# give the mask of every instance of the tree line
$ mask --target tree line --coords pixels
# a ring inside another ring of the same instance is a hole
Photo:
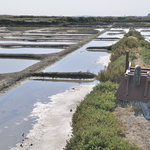
[[[122,22],[135,22],[139,23],[144,22],[150,22],[150,17],[136,17],[132,16],[124,17],[110,17],[112,16],[105,17],[73,17],[55,16],[19,16],[1,15],[0,18],[0,26],[37,26],[51,26],[56,25],[60,26],[75,25],[100,25],[111,24],[115,22],[117,23]]]

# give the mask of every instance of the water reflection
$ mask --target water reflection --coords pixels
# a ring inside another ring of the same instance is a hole
[[[0,48],[0,53],[15,54],[43,54],[54,53],[59,52],[63,50],[65,49],[59,49],[45,48],[16,48],[14,49],[10,48],[12,49],[8,48]]]
[[[31,60],[17,59],[0,59],[0,65],[1,63],[0,68],[0,73],[6,73],[17,72],[22,70],[34,64],[35,63],[40,62],[36,60]]]
[[[141,34],[145,39],[146,40],[149,42],[150,40],[150,28],[136,28],[137,31],[141,33]]]
[[[122,38],[126,32],[127,33],[129,30],[129,28],[110,28],[112,29],[108,31],[99,36],[99,38]]]
[[[129,30],[129,28],[111,28],[110,32],[111,31],[114,31],[123,32],[127,33]]]
[[[93,41],[95,40],[92,41],[87,44],[87,47],[95,46],[93,47],[100,46],[109,46],[117,42],[115,41],[110,41],[112,40],[108,41]]]
[[[58,62],[57,62],[53,65],[49,67],[42,71],[47,72],[80,72],[78,71],[87,72],[85,71],[91,72],[97,74],[100,70],[104,69],[104,67],[102,63],[97,63],[97,61],[100,57],[110,55],[109,53],[105,52],[91,52],[86,50],[86,47],[88,46],[85,46],[67,56],[63,59]]]
[[[98,30],[100,32],[104,30],[104,28],[99,28],[94,30]]]
[[[106,32],[104,33],[97,38],[121,38],[125,35],[123,34],[110,34],[112,35],[108,34],[111,32]],[[113,31],[112,33],[114,33]]]

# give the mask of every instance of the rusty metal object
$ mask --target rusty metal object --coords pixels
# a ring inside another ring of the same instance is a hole
[[[150,100],[150,86],[149,82],[150,80],[150,76],[142,76],[141,74],[140,82],[141,82],[140,86],[135,86],[134,84],[133,77],[135,76],[131,75],[127,75],[122,77],[122,80],[117,91],[116,95],[117,99],[119,99],[127,101],[138,101],[149,102]]]
[[[142,68],[139,66],[134,67],[130,67],[130,63],[128,63],[128,53],[127,51],[126,58],[126,64],[125,68],[126,70],[123,76],[120,84],[116,94],[117,99],[119,99],[127,101],[134,101],[149,102],[150,100],[150,83],[149,85],[150,79],[150,68]]]

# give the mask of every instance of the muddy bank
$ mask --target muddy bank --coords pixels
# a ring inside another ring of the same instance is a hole
[[[85,49],[88,51],[102,51],[106,52],[107,51],[109,46],[103,46],[99,47],[89,47]]]
[[[3,53],[5,54],[0,54],[0,58],[4,58],[15,59],[26,59],[39,60],[43,59],[46,55],[47,57],[47,54],[7,54]]]
[[[63,79],[68,80],[72,79],[73,80],[94,80],[96,76],[95,74],[87,72],[69,72],[71,73],[67,72],[60,72],[62,73],[58,72],[49,72],[51,73],[45,72],[38,72],[40,73],[35,73],[31,74],[31,76],[34,80],[34,78],[37,79],[35,78],[40,79],[60,79],[58,80]]]

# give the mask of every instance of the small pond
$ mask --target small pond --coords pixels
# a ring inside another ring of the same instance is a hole
[[[141,34],[145,39],[146,40],[149,42],[150,40],[150,28],[137,28],[136,30],[141,33]]]
[[[124,35],[125,32],[126,34],[129,30],[129,28],[110,28],[112,29],[108,31],[99,36],[99,38],[122,38]],[[119,32],[119,30],[120,30],[120,31]],[[116,33],[116,34],[115,35],[115,33]]]
[[[111,32],[109,31],[107,32],[106,32],[99,36],[98,38],[121,38],[125,35],[123,34],[108,34]],[[114,33],[113,31],[112,33]]]
[[[63,50],[65,49],[59,49],[45,48],[10,48],[12,49],[8,48],[0,48],[0,53],[13,54],[46,54],[59,52]]]
[[[40,61],[35,60],[23,59],[4,59],[0,58],[0,65],[1,63],[0,68],[0,73],[7,73],[18,72],[36,63]]]

